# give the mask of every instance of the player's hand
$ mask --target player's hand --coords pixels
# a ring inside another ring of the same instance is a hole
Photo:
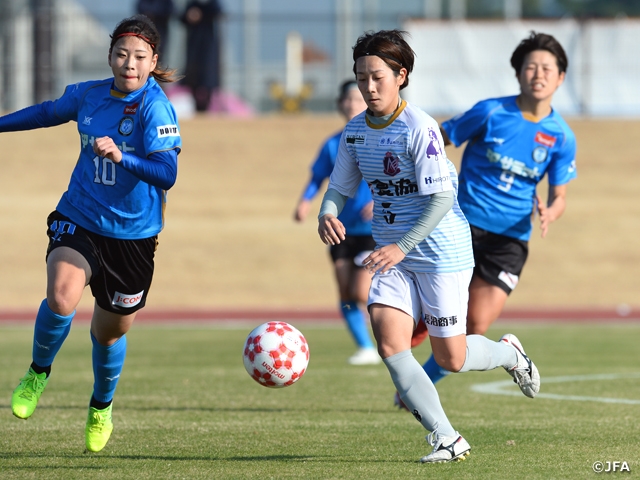
[[[373,210],[374,202],[372,201],[368,203],[361,209],[360,214],[361,218],[365,221],[370,221],[373,217]]]
[[[298,222],[303,222],[308,215],[311,206],[311,202],[303,199],[304,200],[300,200],[294,213],[294,220]]]
[[[540,223],[541,234],[541,238],[545,238],[549,228],[550,224],[553,220],[546,205],[542,201],[541,197],[538,195],[536,195],[536,207],[538,212]]]
[[[322,241],[327,245],[336,245],[345,239],[346,230],[341,222],[334,215],[326,214],[319,219],[318,233]]]
[[[93,152],[101,157],[105,157],[111,160],[115,163],[119,163],[122,159],[122,153],[113,140],[109,137],[101,137],[95,139],[93,146]]]
[[[373,273],[379,272],[380,273],[385,273],[392,267],[402,261],[405,257],[405,255],[399,247],[394,243],[376,250],[371,253],[368,257],[363,260],[363,265],[368,272]]]

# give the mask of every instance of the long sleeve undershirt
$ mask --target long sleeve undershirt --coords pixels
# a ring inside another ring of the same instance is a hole
[[[454,191],[446,191],[432,194],[430,199],[421,214],[412,228],[396,243],[403,253],[406,255],[418,244],[428,237],[454,204]],[[320,209],[319,218],[327,214],[333,215],[337,217],[346,202],[347,197],[341,194],[335,189],[329,188],[325,194]]]
[[[160,152],[154,152],[146,158],[142,158],[130,153],[122,152],[122,160],[120,164],[122,167],[150,185],[167,190],[173,186],[177,177],[177,150],[169,150]],[[47,101],[0,117],[0,132],[9,132],[29,130],[60,125],[70,121],[58,117],[55,113],[54,101]]]

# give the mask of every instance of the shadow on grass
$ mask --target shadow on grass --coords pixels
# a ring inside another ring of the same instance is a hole
[[[95,454],[88,453],[76,454],[52,454],[25,452],[0,452],[0,459],[5,460],[25,460],[48,459],[53,460],[57,459],[64,460],[107,460],[105,459],[144,461],[152,460],[159,461],[217,461],[240,462],[269,461],[310,461],[331,460],[333,457],[306,455],[282,455],[260,456],[242,456],[226,457],[204,456],[179,456],[157,455],[128,455],[106,454],[101,453]],[[68,465],[62,466],[35,466],[35,468],[48,469],[54,468],[59,469],[74,468]],[[83,464],[77,466],[83,468],[102,468],[105,466],[87,466]],[[12,466],[11,468],[22,468],[29,469],[34,468],[34,464],[22,467],[18,466]]]
[[[196,407],[171,407],[165,406],[161,407],[155,406],[147,407],[125,406],[119,404],[113,408],[118,411],[137,411],[160,412],[208,412],[212,413],[219,412],[237,412],[260,413],[281,413],[286,412],[290,413],[296,411],[305,412],[308,410],[301,407],[297,409],[289,406],[280,408],[270,408],[240,407],[236,408],[230,407],[218,408]],[[314,407],[314,412],[324,413],[337,411],[368,414],[375,413],[386,413],[398,411],[397,407],[387,409],[349,408],[344,408],[340,405],[335,408],[318,408]],[[86,410],[88,406],[74,406],[68,405],[64,406],[38,405],[37,411],[48,410],[52,411],[57,410],[63,411],[66,410]],[[0,410],[11,408],[9,404],[0,404]]]

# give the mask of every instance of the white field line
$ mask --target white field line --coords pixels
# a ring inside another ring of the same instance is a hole
[[[564,383],[590,381],[603,381],[634,378],[640,378],[640,373],[616,373],[612,374],[600,374],[548,377],[543,377],[541,381],[541,389],[545,384],[558,383]],[[471,385],[471,390],[480,393],[496,395],[521,396],[522,394],[514,383],[512,379],[508,380]],[[586,401],[605,403],[637,405],[640,405],[640,400],[608,397],[598,397],[556,394],[548,393],[538,393],[537,398],[544,398],[557,400]]]

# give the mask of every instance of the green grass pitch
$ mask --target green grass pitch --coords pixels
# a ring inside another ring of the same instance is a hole
[[[530,357],[536,362],[542,377],[541,393],[553,396],[529,399],[521,395],[502,395],[474,391],[473,385],[510,380],[503,369],[452,375],[437,385],[442,401],[451,421],[473,447],[465,462],[421,466],[417,459],[430,451],[422,427],[406,412],[395,410],[392,404],[394,389],[384,365],[351,368],[346,362],[354,347],[342,325],[295,324],[308,339],[311,355],[308,371],[298,383],[285,389],[268,389],[255,383],[243,369],[241,353],[246,334],[260,322],[230,328],[212,325],[170,326],[135,325],[128,335],[128,355],[114,403],[114,433],[103,452],[84,454],[84,426],[92,387],[91,346],[87,324],[75,324],[55,363],[51,379],[34,415],[26,422],[11,416],[10,394],[30,362],[32,326],[0,327],[0,478],[15,479],[240,479],[263,478],[373,479],[435,478],[446,479],[554,479],[594,478],[593,462],[627,462],[631,478],[640,474],[640,324],[495,324],[487,336],[495,339],[508,332],[518,335]],[[426,343],[413,351],[421,363],[430,352]],[[506,385],[501,391],[520,392],[515,385]],[[553,381],[557,377],[571,377],[562,381]]]

